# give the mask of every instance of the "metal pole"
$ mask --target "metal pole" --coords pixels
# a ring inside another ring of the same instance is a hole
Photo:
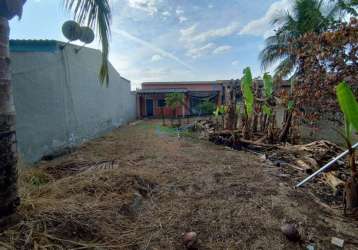
[[[336,157],[331,160],[331,161],[315,172],[306,178],[295,186],[296,188],[301,186],[308,181],[319,174],[320,173],[328,168],[334,163],[338,160],[345,156],[349,153],[349,150],[347,150],[345,151]],[[358,141],[356,144],[351,147],[354,149],[357,147],[358,147]]]

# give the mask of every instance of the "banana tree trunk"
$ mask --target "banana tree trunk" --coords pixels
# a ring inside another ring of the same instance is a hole
[[[349,149],[348,164],[351,169],[351,177],[346,181],[343,195],[344,209],[344,214],[346,214],[347,210],[351,213],[358,215],[358,181],[356,165],[355,160],[355,150],[351,147],[349,147]]]
[[[225,90],[225,103],[227,107],[227,110],[224,115],[224,129],[227,130],[235,130],[237,127],[237,123],[236,104],[237,103],[236,96],[236,90],[232,81],[227,87],[226,85]]]
[[[16,208],[19,204],[19,200],[17,192],[17,171],[16,167],[17,161],[16,138],[15,129],[15,108],[12,95],[11,84],[10,62],[9,51],[9,35],[10,31],[8,19],[0,16],[0,220],[5,218],[15,212]]]

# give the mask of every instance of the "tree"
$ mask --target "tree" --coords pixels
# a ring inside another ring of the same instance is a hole
[[[333,120],[341,122],[341,116],[336,98],[335,89],[337,82],[345,81],[348,85],[352,86],[355,93],[358,93],[357,83],[358,79],[358,35],[358,19],[353,18],[347,23],[342,23],[329,31],[319,34],[309,33],[297,39],[292,47],[292,53],[294,53],[297,59],[297,72],[294,96],[298,108],[304,111],[305,118],[311,122],[315,121],[323,114]]]
[[[225,130],[235,130],[237,127],[238,116],[237,111],[237,93],[240,85],[238,80],[231,80],[229,83],[225,84],[224,90],[225,98],[225,107],[226,109],[224,113],[224,121],[223,125]]]
[[[327,1],[319,0],[295,0],[292,12],[286,12],[279,15],[272,20],[273,25],[278,27],[274,35],[268,37],[265,41],[266,44],[264,49],[260,53],[259,57],[263,68],[267,68],[279,62],[279,63],[275,70],[275,76],[281,78],[289,75],[294,72],[297,64],[297,58],[295,54],[292,53],[287,45],[296,39],[309,32],[318,34],[327,30],[345,13],[352,12],[352,6],[356,5],[355,0],[347,1],[332,1],[331,7],[328,12],[325,10]]]
[[[166,104],[171,108],[172,108],[173,114],[173,116],[177,117],[177,113],[176,111],[177,107],[184,105],[184,94],[182,93],[170,93],[166,95],[165,100]],[[180,123],[180,118],[179,121]]]
[[[15,120],[15,108],[11,88],[10,58],[9,51],[9,38],[10,32],[9,21],[16,16],[21,18],[23,6],[27,0],[0,0],[0,221],[15,212],[16,208],[19,204],[19,199],[17,191],[17,171],[16,167],[17,159],[16,141]],[[74,19],[80,23],[97,29],[101,40],[103,57],[102,58],[102,64],[99,75],[102,82],[108,83],[108,59],[110,26],[111,14],[108,0],[64,0],[64,4],[67,9],[73,11],[74,15]]]
[[[253,82],[251,70],[249,67],[248,67],[244,69],[243,73],[243,77],[241,81],[241,91],[243,96],[244,102],[244,111],[242,115],[242,131],[244,139],[249,139],[251,136],[251,118],[254,112],[254,105],[255,97],[252,88]]]

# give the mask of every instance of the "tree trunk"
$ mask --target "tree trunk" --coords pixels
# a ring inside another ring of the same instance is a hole
[[[0,17],[0,220],[5,218],[15,212],[16,208],[19,204],[19,200],[17,192],[17,171],[16,167],[17,161],[16,139],[15,130],[15,107],[13,101],[11,86],[10,60],[9,53],[9,35],[10,31],[8,19]]]
[[[273,144],[277,141],[276,138],[276,113],[274,110],[272,114],[268,119],[267,137],[269,143],[272,144]]]
[[[345,185],[343,199],[344,197],[344,212],[346,215],[346,210],[348,210],[352,213],[357,213],[358,211],[358,180],[356,167],[355,160],[355,151],[351,146],[349,149],[348,164],[351,169],[351,177],[346,181]]]
[[[227,130],[235,130],[237,127],[237,123],[236,104],[237,102],[236,97],[236,91],[235,87],[234,82],[230,82],[230,84],[226,86],[225,87],[225,103],[227,107],[227,112],[225,112],[224,117],[224,129]]]
[[[287,141],[287,140],[289,133],[290,127],[291,129],[292,119],[293,111],[291,110],[292,111],[287,111],[289,112],[286,117],[285,122],[282,128],[281,132],[279,136],[279,142],[283,142]]]
[[[243,138],[247,140],[251,139],[251,126],[250,126],[251,124],[250,119],[251,121],[250,117],[248,117],[246,110],[245,113],[243,117],[243,126],[242,130]]]

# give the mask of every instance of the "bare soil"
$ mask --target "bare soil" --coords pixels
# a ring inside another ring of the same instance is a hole
[[[191,231],[197,232],[199,241],[199,249],[306,249],[307,245],[314,245],[316,249],[337,249],[331,242],[331,236],[345,239],[344,249],[358,249],[358,221],[344,217],[342,207],[330,207],[321,202],[313,193],[310,188],[294,189],[295,180],[279,168],[265,163],[260,157],[250,152],[236,151],[188,136],[178,138],[176,134],[160,127],[160,121],[146,121],[119,128],[103,137],[86,143],[71,154],[51,161],[39,163],[35,168],[20,171],[20,188],[22,204],[18,211],[20,222],[0,234],[0,249],[75,249],[183,249],[182,234]],[[302,241],[298,243],[289,242],[281,232],[280,227],[284,222],[291,222],[296,224],[302,236]]]

